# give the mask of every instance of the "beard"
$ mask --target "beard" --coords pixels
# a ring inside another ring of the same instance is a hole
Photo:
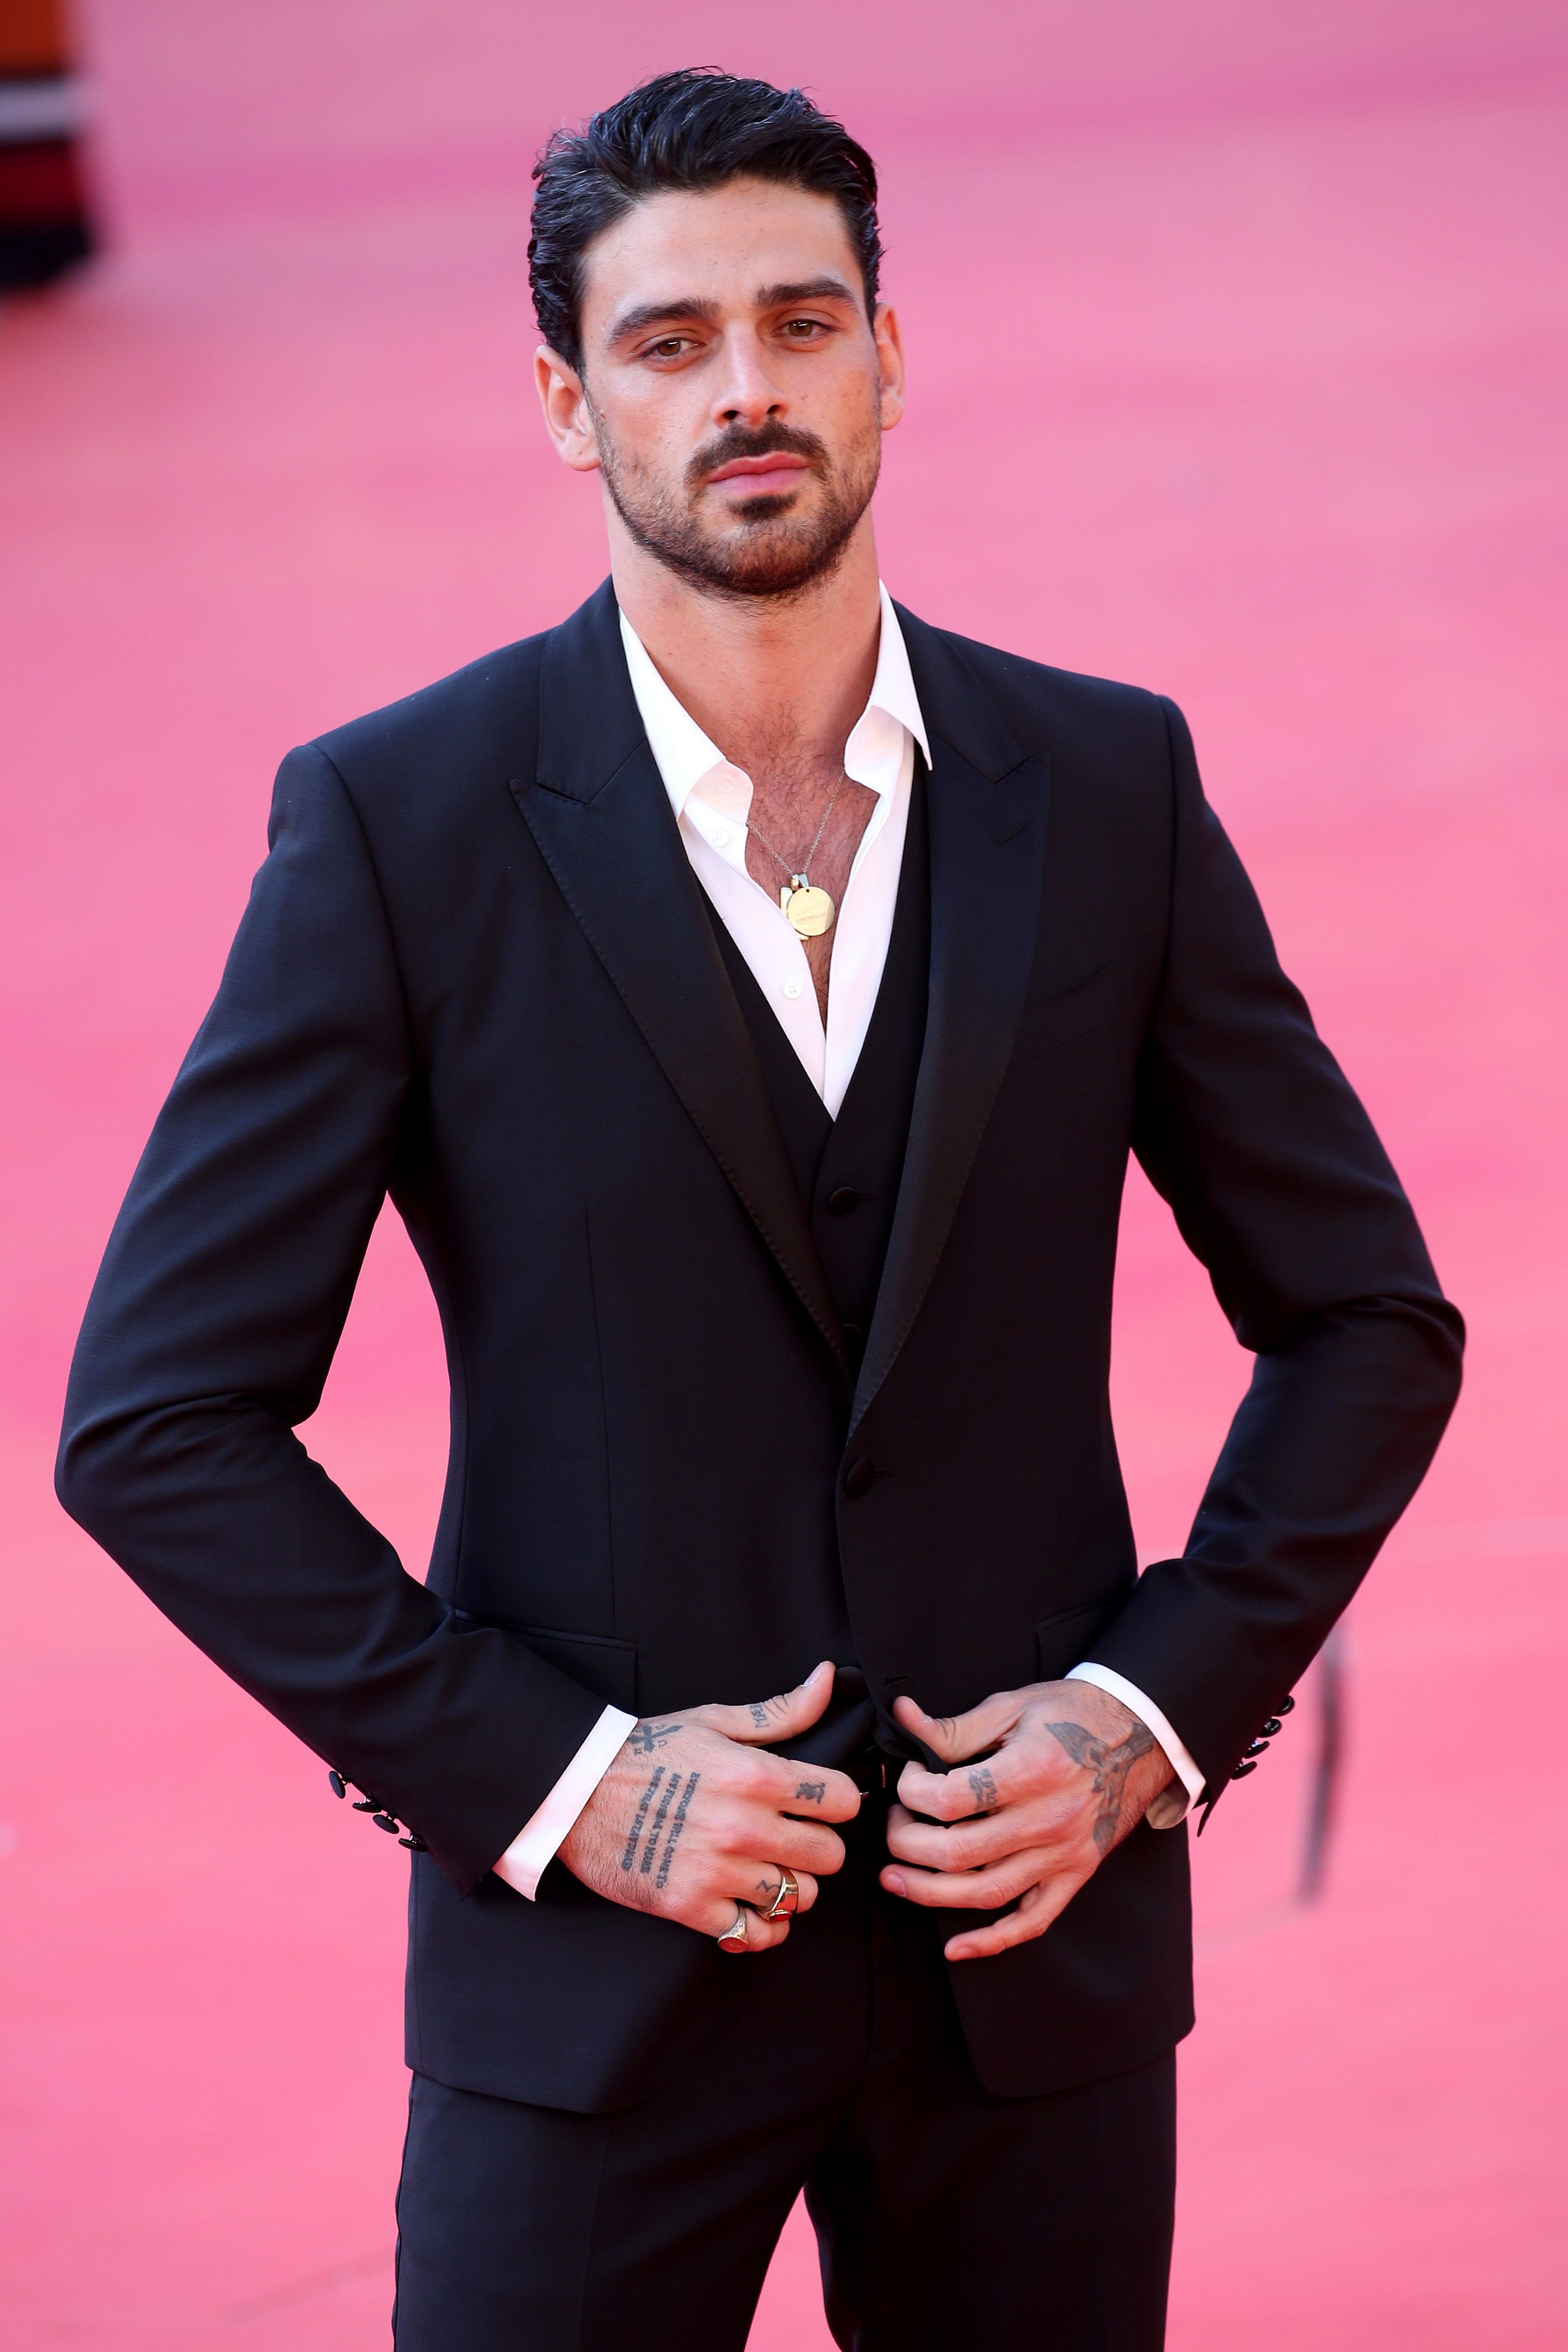
[[[872,497],[879,471],[880,434],[874,429],[837,467],[817,436],[777,423],[752,429],[736,425],[703,446],[688,464],[680,493],[626,463],[589,402],[606,490],[630,537],[647,553],[704,593],[740,600],[795,597],[833,573]],[[737,458],[760,457],[780,452],[804,457],[821,493],[804,515],[795,513],[801,492],[759,496],[735,502],[721,530],[703,524],[696,504],[711,471]]]

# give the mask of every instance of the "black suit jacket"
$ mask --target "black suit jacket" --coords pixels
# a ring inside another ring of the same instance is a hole
[[[607,585],[564,625],[289,755],[278,778],[269,844],[218,993],[161,1116],[110,1244],[75,1360],[58,1475],[64,1503],[193,1639],[314,1748],[416,1828],[408,2021],[411,2063],[457,2085],[587,2110],[634,2098],[699,2021],[714,1949],[703,1937],[595,1898],[556,1865],[530,1906],[489,1873],[610,1700],[643,1712],[770,1694],[800,1677],[845,1602],[881,1723],[900,1690],[945,1713],[1095,1654],[1161,1705],[1216,1789],[1318,1647],[1423,1474],[1457,1392],[1461,1331],[1369,1122],[1279,969],[1253,891],[1202,794],[1185,725],[1170,703],[967,643],[900,614],[931,743],[930,1007],[902,1182],[859,1374],[855,1377],[760,1071],[635,708]],[[953,1974],[973,2056],[994,2090],[1020,2095],[1131,2067],[1164,2050],[1191,2022],[1185,1834],[1139,1829],[1044,1938]],[[1128,1150],[1165,1194],[1256,1369],[1183,1557],[1136,1574],[1107,1400],[1112,1268]],[[374,1220],[390,1191],[439,1300],[452,1380],[451,1467],[427,1583],[415,1580],[293,1433],[317,1405]]]

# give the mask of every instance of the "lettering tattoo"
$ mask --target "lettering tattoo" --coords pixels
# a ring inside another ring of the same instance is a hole
[[[627,1737],[626,1745],[635,1752],[647,1755],[651,1754],[684,1727],[681,1722],[667,1719],[648,1719],[637,1722]]]
[[[798,1784],[795,1793],[796,1800],[820,1803],[826,1795],[826,1781],[804,1781]]]
[[[687,1818],[689,1810],[701,1774],[694,1770],[688,1775],[685,1789],[669,1828],[667,1840],[655,1879],[656,1890],[663,1890],[668,1878],[676,1845]]]
[[[981,1766],[969,1770],[967,1777],[977,1813],[988,1814],[996,1811],[1001,1801],[994,1776],[988,1767]]]
[[[666,1774],[666,1766],[658,1765],[642,1794],[625,1850],[621,1858],[620,1868],[626,1874],[632,1870],[637,1847],[642,1836],[649,1808]]]
[[[766,1701],[753,1701],[747,1704],[754,1727],[760,1731],[766,1730],[773,1720],[787,1715],[793,1694],[781,1694]]]
[[[1139,1722],[1120,1743],[1105,1743],[1077,1722],[1050,1722],[1046,1727],[1079,1766],[1094,1773],[1093,1792],[1100,1800],[1093,1828],[1094,1843],[1102,1854],[1110,1851],[1117,1840],[1127,1779],[1132,1764],[1155,1746],[1153,1735]]]
[[[650,1874],[659,1840],[671,1802],[681,1784],[682,1775],[679,1772],[672,1772],[665,1785],[644,1847],[639,1874],[646,1878]]]

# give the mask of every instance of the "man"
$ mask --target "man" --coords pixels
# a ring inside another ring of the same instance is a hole
[[[63,1498],[181,1626],[315,1748],[413,1852],[408,2025],[413,2100],[399,2209],[400,2352],[742,2345],[772,2245],[803,2184],[821,2240],[828,2318],[841,2346],[1145,2352],[1162,2341],[1173,2186],[1173,2047],[1192,2023],[1185,1810],[1253,1769],[1289,1694],[1422,1475],[1457,1392],[1460,1340],[1392,1169],[1286,979],[1170,703],[962,642],[895,608],[879,588],[869,501],[904,389],[898,322],[879,298],[875,174],[865,152],[795,90],[682,73],[640,89],[541,160],[531,253],[543,417],[562,459],[602,487],[613,578],[563,625],[289,756],[263,866],[220,989],[132,1187],[79,1343],[60,1465]],[[1183,1557],[1137,1575],[1106,1400],[1119,1192],[1131,1149],[1168,1199],[1257,1368]],[[427,1586],[416,1582],[291,1433],[316,1406],[374,1218],[390,1191],[430,1272],[453,1369],[452,1467]]]

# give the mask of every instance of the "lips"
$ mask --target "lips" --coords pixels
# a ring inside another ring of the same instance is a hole
[[[735,480],[756,493],[782,492],[795,487],[795,478],[808,467],[808,459],[788,451],[773,451],[763,455],[733,458],[706,477],[709,486]]]

